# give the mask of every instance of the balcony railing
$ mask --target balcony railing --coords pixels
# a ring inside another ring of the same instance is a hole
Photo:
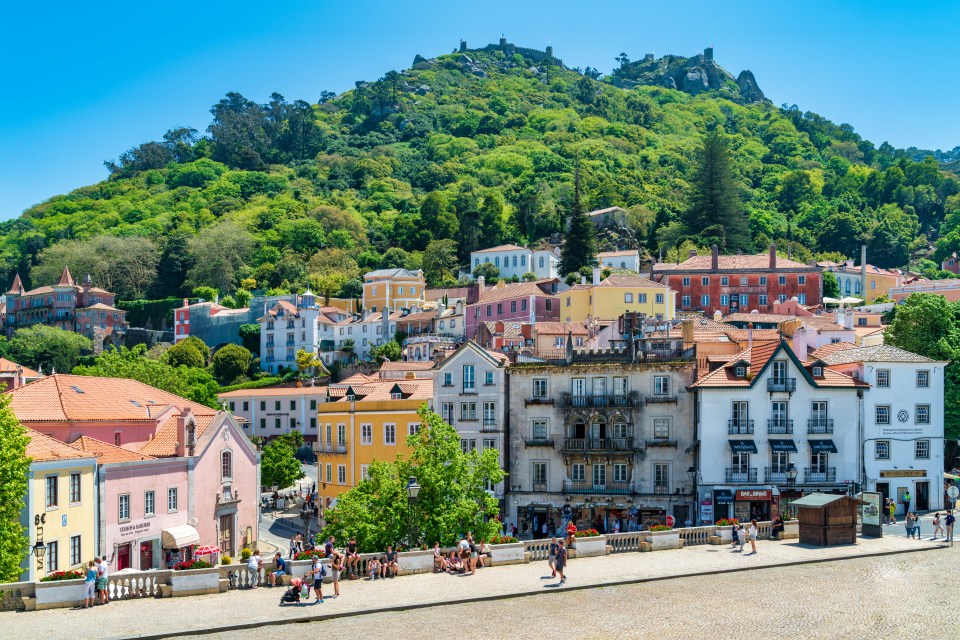
[[[477,393],[476,386],[474,385],[464,385],[462,388],[462,394],[468,394],[473,395]]]
[[[633,493],[633,488],[630,482],[615,481],[607,482],[603,484],[596,484],[592,482],[582,481],[564,481],[563,486],[564,493],[579,494],[620,495],[629,495]]]
[[[791,378],[787,377],[785,378],[769,378],[767,384],[768,392],[788,392],[793,393],[796,389],[796,378]]]
[[[728,435],[749,435],[754,433],[754,420],[742,419],[736,420],[728,420]]]
[[[670,484],[660,484],[654,484],[654,494],[661,495],[670,495]]]
[[[677,395],[672,393],[665,394],[657,394],[646,396],[645,401],[647,404],[656,403],[677,403],[678,399]]]
[[[808,419],[808,425],[807,430],[808,434],[830,434],[834,433],[834,423],[833,419],[820,418]]]
[[[765,482],[775,484],[787,484],[789,481],[785,470],[775,469],[771,467],[765,467]]]
[[[532,487],[534,492],[546,492],[547,490],[547,484],[545,483],[533,483]]]
[[[580,394],[568,394],[564,393],[564,405],[568,407],[578,408],[589,407],[630,407],[634,405],[635,399],[633,393],[615,394],[608,395]]]
[[[495,418],[488,418],[484,417],[482,423],[482,431],[487,432],[495,432],[500,431]]]
[[[347,443],[317,443],[315,446],[316,453],[341,454],[347,454]]]
[[[567,451],[631,451],[633,448],[633,437],[626,438],[565,438],[563,448]]]
[[[753,483],[757,482],[757,469],[753,468],[743,470],[731,468],[726,468],[725,479],[726,483]]]
[[[836,467],[828,467],[822,470],[811,468],[805,468],[804,481],[808,483],[821,482],[836,482]]]
[[[767,421],[767,430],[768,434],[794,434],[794,425],[792,419],[779,419],[772,419]]]

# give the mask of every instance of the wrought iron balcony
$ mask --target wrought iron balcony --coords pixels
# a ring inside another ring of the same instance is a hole
[[[666,394],[655,394],[644,397],[647,404],[666,403],[672,403],[676,404],[678,401],[677,395],[673,393],[668,393]]]
[[[804,473],[804,481],[808,483],[825,482],[836,482],[836,467],[827,467],[823,469],[805,468]]]
[[[786,419],[778,418],[776,419],[771,419],[767,421],[767,430],[768,434],[794,434],[794,425],[792,419]]]
[[[547,490],[547,484],[545,483],[533,483],[532,488],[533,492],[546,492]]]
[[[484,417],[482,423],[482,432],[497,432],[501,430],[499,427],[495,418],[488,418]]]
[[[728,435],[749,435],[754,433],[754,420],[742,419],[735,420],[728,420]]]
[[[821,418],[808,419],[808,423],[807,434],[830,434],[834,433],[834,423],[833,419]]]
[[[775,484],[788,484],[789,480],[785,469],[781,470],[770,467],[765,467],[765,482]]]
[[[608,394],[563,394],[563,405],[567,407],[577,408],[594,407],[632,407],[635,403],[635,396],[632,392],[630,393],[606,395]]]
[[[730,483],[757,483],[757,468],[752,468],[744,470],[731,468],[726,468],[725,478],[725,482]]]
[[[796,389],[796,378],[786,377],[782,378],[769,378],[767,384],[768,392],[786,392],[793,393]]]
[[[631,451],[633,448],[633,437],[625,438],[565,438],[563,448],[566,451],[600,451],[604,452],[613,451]]]
[[[564,493],[578,494],[605,495],[629,495],[633,493],[633,485],[629,482],[615,481],[607,482],[603,484],[597,484],[587,481],[564,481],[563,486]]]
[[[661,483],[659,484],[654,484],[654,494],[661,495],[670,495],[670,485]]]

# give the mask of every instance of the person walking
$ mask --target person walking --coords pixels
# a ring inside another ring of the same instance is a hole
[[[905,525],[907,537],[908,539],[913,538],[915,526],[915,516],[911,513],[907,511],[905,518]]]
[[[889,515],[888,525],[896,525],[897,523],[895,515],[896,511],[896,503],[891,498],[887,498],[887,507]]]
[[[940,512],[935,513],[932,523],[934,527],[934,531],[932,540],[937,540],[938,536],[944,533],[944,530],[941,523]]]
[[[918,513],[915,511],[913,512],[914,520],[914,531],[916,539],[921,540],[922,530],[921,526],[922,522]]]
[[[548,566],[552,569],[551,578],[556,577],[556,563],[558,548],[559,548],[558,541],[556,537],[554,537],[549,547],[548,560]]]
[[[743,524],[737,526],[736,534],[737,536],[738,547],[737,551],[742,553],[744,547],[746,543],[747,538],[746,531]]]
[[[288,559],[293,559],[293,558],[297,551],[296,548],[296,537],[297,537],[294,533],[290,538],[290,545],[289,550]]]
[[[85,598],[84,605],[80,608],[85,609],[92,608],[95,602],[96,582],[98,574],[97,565],[92,559],[89,562],[85,572],[84,587]]]
[[[945,542],[949,542],[951,547],[953,546],[953,536],[955,521],[955,517],[952,510],[948,510],[945,520],[945,524],[946,532]]]
[[[757,549],[756,544],[758,533],[758,525],[755,519],[751,521],[748,533],[748,537],[751,545],[751,553],[747,555],[755,555],[758,553]]]
[[[557,557],[555,565],[555,569],[561,578],[559,584],[561,585],[566,582],[566,578],[564,571],[567,561],[567,550],[562,541],[558,541],[558,546]]]

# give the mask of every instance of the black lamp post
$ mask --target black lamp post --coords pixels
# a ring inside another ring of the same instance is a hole
[[[41,540],[36,542],[33,549],[34,554],[37,559],[38,568],[42,568],[46,550],[46,544]]]
[[[795,486],[796,480],[798,476],[798,471],[793,463],[789,463],[786,470],[785,474],[788,482],[788,486],[792,492]]]
[[[413,512],[417,502],[420,489],[421,488],[414,476],[411,476],[406,487],[407,494],[410,507],[408,519],[408,544],[410,549],[414,547],[413,518]]]
[[[696,524],[699,520],[699,503],[697,491],[697,477],[698,473],[695,467],[691,466],[687,471],[688,475],[691,479],[692,487],[691,493],[693,502],[692,508],[693,512],[691,520]]]

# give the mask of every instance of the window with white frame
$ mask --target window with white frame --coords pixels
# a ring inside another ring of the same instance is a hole
[[[876,373],[876,386],[879,388],[888,388],[890,385],[890,370],[878,369]]]
[[[58,498],[58,488],[59,480],[58,475],[55,474],[46,476],[45,480],[46,494],[46,501],[45,499],[46,508],[55,508],[59,505]]]
[[[70,565],[75,566],[82,563],[82,558],[81,535],[76,535],[70,537]]]
[[[930,424],[930,404],[919,404],[915,406],[915,424],[921,424],[926,425]]]
[[[682,286],[686,287],[690,286],[691,281],[690,277],[683,277],[682,280]]]
[[[338,445],[346,445],[346,424],[338,424]]]
[[[547,420],[532,420],[532,439],[535,441],[543,441],[547,440]]]
[[[916,388],[929,388],[929,370],[918,370],[916,373]]]
[[[372,424],[361,424],[361,444],[366,445],[372,444]]]
[[[627,303],[632,303],[633,301],[633,294],[628,292],[624,294],[624,302]]]
[[[150,517],[155,515],[155,492],[151,490],[145,492],[144,497],[144,511],[145,517]]]
[[[484,384],[487,386],[491,386],[494,385],[494,373],[491,371],[485,371],[485,380]]]
[[[221,456],[221,472],[222,480],[227,480],[232,478],[232,453],[229,451],[222,451]]]
[[[419,433],[420,427],[420,423],[408,423],[408,435],[415,435]]]
[[[585,464],[581,463],[574,463],[571,467],[571,480],[575,482],[581,482],[585,481]]]
[[[917,440],[915,443],[915,459],[930,459],[930,440]]]
[[[460,441],[461,445],[461,449],[464,454],[468,453],[472,451],[476,450],[476,439],[472,439],[462,438]]]
[[[667,463],[656,463],[654,466],[654,478],[655,492],[669,492],[670,480],[670,465]]]
[[[547,378],[534,378],[532,382],[533,382],[533,397],[538,398],[545,398],[547,395]]]
[[[628,425],[622,416],[617,416],[614,418],[613,429],[613,437],[616,439],[623,439],[628,437],[629,429]]]
[[[365,465],[361,465],[360,470],[360,475],[362,480],[367,480],[369,479],[368,470],[368,465],[363,464]]]
[[[875,443],[875,460],[890,460],[890,440],[877,440]]]
[[[614,482],[627,482],[628,478],[628,465],[621,463],[617,463],[613,465],[613,478]]]
[[[654,376],[654,396],[668,396],[670,393],[670,376]]]
[[[396,445],[396,424],[384,424],[384,443],[387,445]]]
[[[464,365],[462,369],[463,373],[463,393],[472,393],[476,391],[475,374],[475,365]]]
[[[69,491],[70,504],[79,504],[81,501],[81,477],[79,473],[72,473],[69,478],[70,482]]]
[[[547,482],[547,462],[532,462],[532,477],[534,486],[534,490],[544,490]]]
[[[461,421],[476,420],[477,418],[477,402],[463,402],[460,404],[461,408]]]
[[[451,424],[454,419],[454,403],[450,402],[445,402],[441,404],[441,416],[443,420],[449,424]]]
[[[178,511],[178,489],[175,487],[169,487],[168,490],[168,513],[172,513]]]
[[[685,295],[681,296],[681,306],[684,307],[689,307],[691,303],[691,297],[688,295]]]
[[[118,520],[123,521],[130,519],[130,494],[121,494],[118,498]]]
[[[653,418],[653,437],[656,439],[669,439],[670,433],[670,418]]]
[[[592,464],[592,476],[594,488],[604,488],[606,484],[606,464]]]
[[[488,438],[482,439],[482,444],[483,450],[493,449],[497,449],[496,439]]]
[[[890,424],[890,405],[877,405],[875,408],[875,423],[879,425],[886,425]]]
[[[338,465],[337,470],[337,480],[338,484],[343,485],[346,483],[346,465]]]
[[[705,306],[709,306],[710,302],[710,296],[708,295],[702,295],[701,298],[701,305],[707,307]]]
[[[331,483],[332,483],[332,464],[328,463],[327,465],[326,463],[326,482]]]

